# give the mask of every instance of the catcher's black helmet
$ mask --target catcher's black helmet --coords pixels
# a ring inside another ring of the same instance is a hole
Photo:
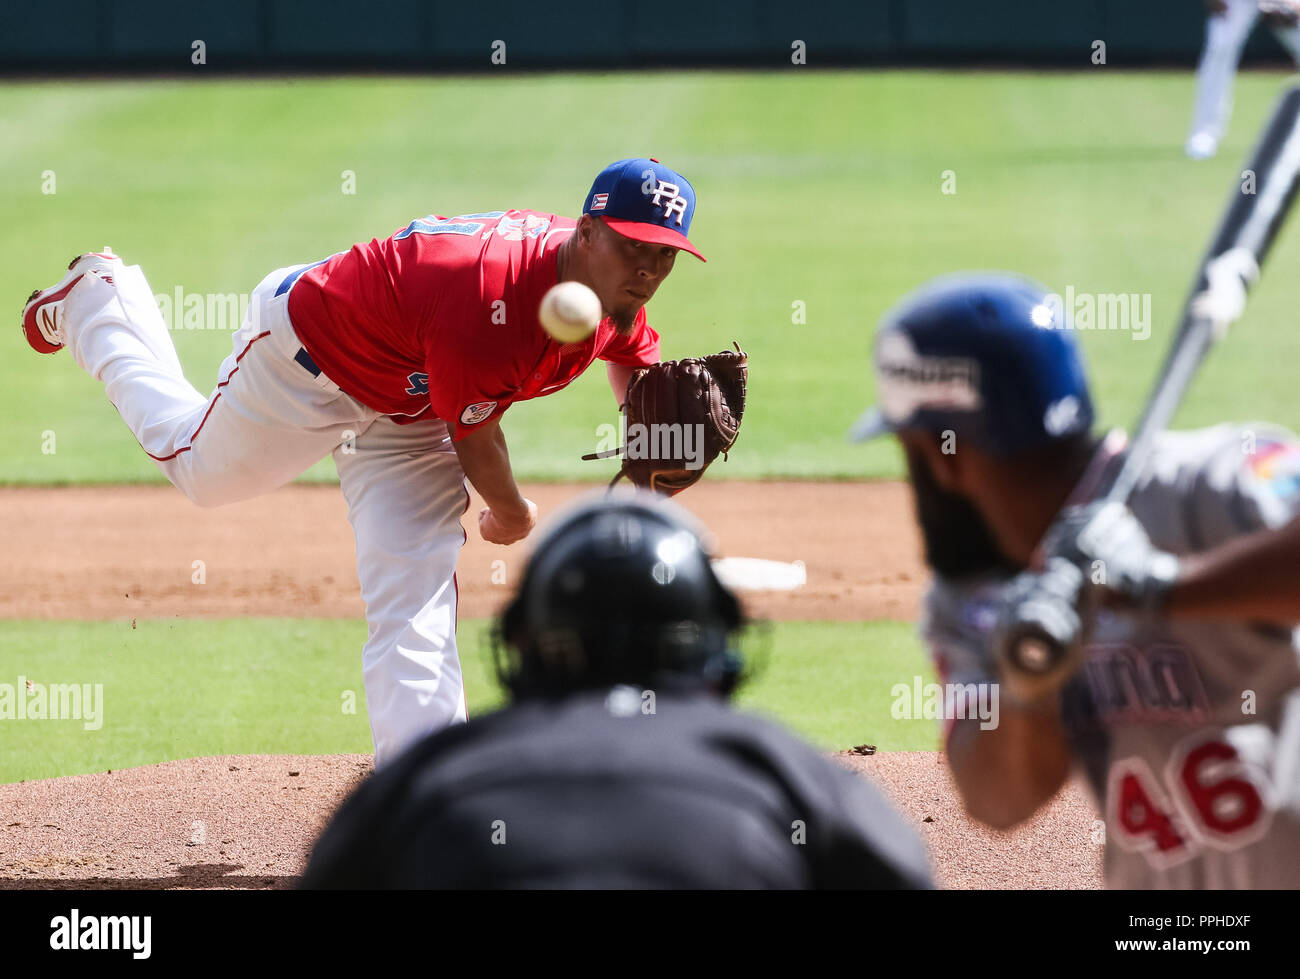
[[[517,593],[497,624],[494,648],[498,678],[515,696],[556,694],[617,684],[698,683],[726,696],[738,685],[742,664],[739,654],[729,648],[728,637],[744,621],[737,599],[716,577],[699,527],[685,511],[651,493],[615,494],[582,504],[558,521],[538,542]]]

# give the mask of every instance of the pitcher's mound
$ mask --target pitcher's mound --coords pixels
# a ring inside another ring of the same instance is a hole
[[[214,756],[96,774],[0,785],[0,889],[58,889],[291,888],[304,869],[312,845],[339,803],[372,769],[370,755]],[[860,757],[842,754],[836,757],[876,781],[930,846],[936,881],[945,887],[1080,888],[1101,886],[1101,847],[1091,839],[1092,812],[1074,785],[1021,830],[1010,834],[993,833],[972,822],[962,811],[941,756],[933,752],[899,752]]]
[[[312,845],[338,804],[373,768],[370,755],[244,755],[183,760],[137,768],[0,786],[0,888],[152,889],[157,888],[291,888],[303,870]]]

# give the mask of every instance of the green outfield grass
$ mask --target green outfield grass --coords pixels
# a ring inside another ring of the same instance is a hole
[[[359,667],[365,623],[339,620],[256,619],[248,620],[141,620],[134,629],[126,622],[0,621],[0,685],[18,686],[21,678],[48,689],[57,684],[92,685],[92,701],[102,705],[96,730],[83,709],[82,719],[0,719],[0,783],[122,768],[183,758],[230,754],[370,752],[371,744]],[[892,720],[890,687],[932,673],[908,626],[895,623],[780,623],[775,626],[761,673],[739,698],[740,704],[780,719],[827,750],[868,742],[886,750],[936,748],[938,733],[933,720]],[[502,702],[485,641],[486,620],[471,620],[459,625],[470,713],[489,711]],[[95,684],[102,685],[102,701],[93,695]],[[0,686],[0,710],[6,695]]]
[[[753,353],[752,400],[740,449],[720,471],[730,476],[897,476],[900,459],[891,444],[846,448],[842,432],[873,395],[867,368],[871,326],[899,295],[931,275],[962,268],[1007,268],[1037,276],[1058,291],[1151,294],[1154,332],[1140,343],[1129,333],[1083,334],[1103,421],[1128,424],[1149,385],[1194,267],[1252,140],[1286,76],[1250,73],[1238,79],[1232,132],[1217,160],[1193,164],[1180,153],[1195,86],[1191,72],[1133,73],[1097,68],[1073,74],[806,72],[494,77],[7,83],[0,85],[0,211],[5,219],[0,305],[14,320],[30,289],[56,280],[70,254],[108,244],[145,269],[157,293],[246,293],[275,267],[323,257],[360,239],[386,235],[416,216],[516,206],[575,213],[596,170],[614,158],[651,153],[691,176],[700,196],[693,238],[711,261],[702,266],[686,255],[649,309],[668,358],[720,349],[736,337]],[[0,340],[0,483],[158,480],[99,388],[64,357],[36,358],[13,328]],[[1300,300],[1300,238],[1293,228],[1281,241],[1245,322],[1205,369],[1179,418],[1185,425],[1261,417],[1300,428],[1300,404],[1293,395],[1300,340],[1290,324]],[[607,478],[613,466],[577,459],[595,446],[597,425],[616,421],[601,372],[592,372],[568,391],[509,411],[506,427],[517,472],[526,478]],[[206,393],[231,343],[226,331],[180,331],[175,336],[190,378]],[[355,173],[356,194],[342,194],[344,170]],[[946,170],[955,176],[956,194],[940,193]],[[56,194],[42,194],[44,172],[52,170]],[[332,478],[328,461],[312,477]]]

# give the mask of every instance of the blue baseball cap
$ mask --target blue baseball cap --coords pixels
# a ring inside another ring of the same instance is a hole
[[[692,246],[687,237],[695,209],[695,190],[686,178],[652,158],[636,158],[617,161],[604,169],[596,178],[586,198],[582,213],[602,218],[608,226],[620,234],[638,241],[675,247],[687,251],[703,261],[704,257]]]
[[[1029,279],[1003,272],[942,276],[910,294],[883,318],[876,334],[874,356],[879,404],[859,417],[848,436],[858,442],[901,429],[956,433],[958,445],[969,444],[997,456],[1029,450],[1092,428],[1094,416],[1085,373],[1069,320],[1058,297]]]

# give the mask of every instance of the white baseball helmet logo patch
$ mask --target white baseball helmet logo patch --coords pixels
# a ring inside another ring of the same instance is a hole
[[[983,407],[979,384],[979,364],[971,358],[926,356],[917,351],[907,336],[895,331],[882,334],[875,354],[878,376],[878,394],[880,407],[885,417],[893,421],[900,421],[923,409],[978,411]]]
[[[472,425],[480,423],[490,417],[498,405],[497,401],[489,401],[471,405],[465,408],[459,418],[462,425]]]
[[[1073,395],[1068,395],[1051,403],[1045,411],[1043,422],[1044,430],[1053,437],[1060,437],[1078,428],[1079,424],[1082,419],[1082,407],[1077,397]]]

